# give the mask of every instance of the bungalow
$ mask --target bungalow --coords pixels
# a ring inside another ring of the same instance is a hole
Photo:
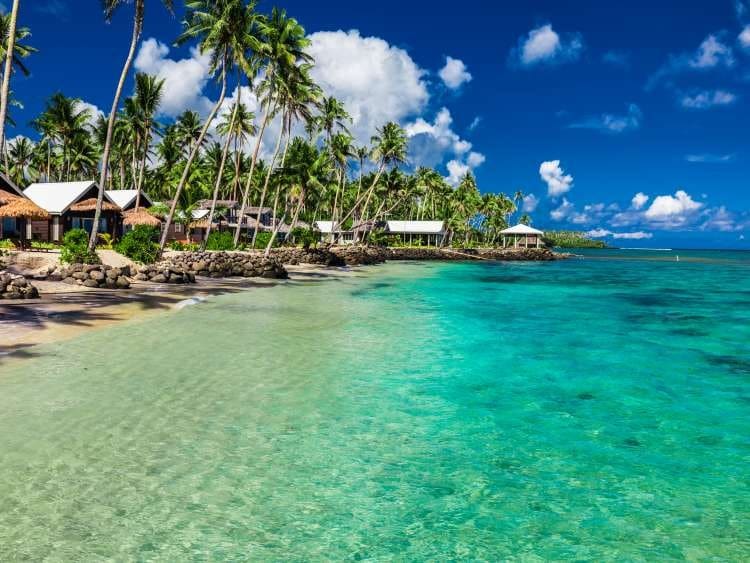
[[[403,243],[410,244],[415,243],[428,246],[442,246],[446,233],[445,227],[443,221],[386,221],[386,232],[399,238]]]
[[[31,220],[31,236],[36,240],[60,242],[65,232],[72,229],[81,228],[90,233],[93,225],[99,187],[95,181],[85,181],[81,182],[35,183],[26,188],[22,194],[50,215],[48,220]],[[122,219],[119,207],[105,191],[99,227],[99,232],[116,237],[122,232]]]
[[[105,193],[109,198],[112,201],[120,208],[121,212],[125,212],[130,211],[136,208],[136,205],[138,190],[132,189],[126,190],[106,190]],[[147,208],[152,206],[153,202],[149,196],[144,192],[141,192],[139,207]]]
[[[4,174],[0,172],[0,206],[8,202],[19,197],[24,198],[23,191],[8,177]],[[20,238],[19,224],[17,219],[13,217],[5,217],[0,219],[0,239],[7,237],[12,238]]]
[[[542,239],[544,232],[523,224],[519,224],[512,227],[501,231],[503,247],[511,245],[515,248],[539,248],[544,246]]]
[[[318,230],[324,238],[331,238],[334,234],[338,236],[337,244],[352,244],[354,241],[354,230],[339,230],[339,226],[332,221],[315,221],[315,229]]]

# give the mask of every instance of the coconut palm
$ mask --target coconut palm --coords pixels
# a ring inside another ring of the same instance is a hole
[[[349,133],[345,123],[351,122],[351,117],[346,110],[344,106],[340,101],[333,97],[324,97],[320,106],[320,113],[315,120],[318,128],[326,133],[326,140],[330,143],[331,138],[335,130],[339,130],[345,133]]]
[[[31,36],[28,27],[17,28],[17,22],[19,7],[19,0],[14,0],[10,14],[0,14],[0,54],[5,60],[0,93],[0,146],[4,151],[6,121],[10,99],[10,80],[14,67],[21,71],[24,75],[28,75],[29,71],[22,60],[37,50],[20,42]]]
[[[259,20],[260,36],[261,42],[255,52],[257,66],[265,66],[265,77],[264,81],[265,95],[262,105],[264,112],[258,137],[252,157],[250,169],[243,194],[238,224],[234,236],[234,244],[238,243],[253,175],[264,134],[270,121],[277,112],[279,103],[277,87],[284,83],[278,79],[289,75],[300,64],[309,63],[313,60],[305,51],[311,42],[306,36],[304,28],[294,19],[287,17],[285,10],[274,8],[269,20]],[[283,135],[284,118],[279,136]]]
[[[29,176],[36,177],[35,162],[35,146],[27,137],[19,137],[9,143],[9,154],[10,166],[9,173],[12,180],[18,185],[25,185]]]
[[[175,131],[185,157],[189,156],[193,149],[201,141],[201,148],[210,141],[210,134],[202,135],[202,121],[200,116],[196,111],[190,110],[186,110],[177,117]]]
[[[189,155],[181,178],[178,184],[172,206],[166,220],[160,243],[160,251],[164,250],[170,224],[174,215],[176,204],[188,179],[191,167],[200,146],[225,99],[227,87],[227,75],[235,64],[247,74],[253,72],[247,52],[257,50],[260,46],[256,32],[258,17],[255,11],[255,2],[250,2],[246,6],[242,0],[191,0],[185,3],[188,11],[185,22],[185,28],[177,43],[182,44],[190,40],[197,39],[200,53],[209,54],[209,73],[219,74],[221,86],[220,95],[206,119],[200,136]]]
[[[255,124],[255,113],[248,110],[246,106],[240,101],[240,95],[241,89],[238,89],[238,101],[228,110],[227,115],[229,119],[224,121],[217,126],[217,131],[220,135],[231,138],[233,143],[234,159],[234,167],[232,183],[232,199],[236,199],[241,179],[244,147],[250,137],[257,134],[257,128]]]
[[[120,7],[127,2],[134,1],[135,7],[131,40],[127,56],[120,74],[109,116],[103,151],[98,195],[92,231],[89,241],[89,252],[93,252],[98,238],[98,230],[105,187],[109,171],[109,162],[111,147],[118,107],[126,79],[132,65],[135,56],[135,52],[142,33],[145,11],[145,0],[102,0],[102,4],[105,20],[109,22]],[[173,8],[173,0],[161,0],[162,4],[171,12]]]
[[[136,186],[137,191],[136,200],[136,209],[140,208],[140,195],[143,188],[146,164],[149,155],[149,151],[152,135],[159,132],[158,125],[155,120],[155,115],[161,103],[163,96],[164,79],[142,73],[137,73],[134,99],[139,121],[138,125],[139,129],[138,136],[141,142],[140,153],[140,166]]]

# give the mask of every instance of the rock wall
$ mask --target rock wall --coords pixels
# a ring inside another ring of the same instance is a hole
[[[281,262],[274,256],[267,258],[260,253],[236,252],[176,252],[165,255],[165,259],[157,267],[181,270],[192,276],[206,276],[214,278],[233,277],[243,277],[248,278],[257,277],[273,279],[287,279],[288,275]]]
[[[0,271],[0,299],[30,299],[39,298],[39,293],[36,287],[27,280],[24,276],[12,274],[4,271]]]
[[[131,272],[129,266],[115,267],[104,265],[80,264],[59,266],[49,273],[46,279],[53,281],[61,281],[68,284],[94,288],[119,289],[129,289]]]
[[[156,283],[179,284],[187,284],[196,282],[195,274],[183,268],[177,267],[173,265],[163,263],[158,265],[148,265],[138,268],[138,272],[133,279],[140,281],[146,281]]]
[[[389,260],[414,260],[423,261],[428,260],[451,261],[482,260],[527,261],[550,261],[566,258],[567,255],[555,253],[548,249],[461,249],[439,248],[392,248],[352,245],[348,246],[332,246],[306,250],[299,248],[275,248],[272,255],[285,264],[318,264],[327,266],[360,265],[368,265],[382,263]]]

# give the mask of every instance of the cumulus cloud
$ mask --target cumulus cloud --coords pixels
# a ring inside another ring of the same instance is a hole
[[[531,30],[526,36],[519,39],[518,46],[511,51],[509,59],[512,63],[527,67],[543,64],[557,64],[576,61],[580,56],[583,49],[583,43],[581,35],[577,33],[566,34],[563,38],[553,29],[550,23]]]
[[[212,103],[202,92],[209,79],[209,56],[200,54],[196,48],[191,49],[189,58],[177,60],[168,58],[170,50],[168,46],[151,37],[143,42],[134,63],[137,71],[155,75],[164,80],[163,97],[159,113],[173,118],[188,109],[204,114],[209,113]]]
[[[548,195],[553,198],[558,197],[570,191],[573,185],[573,176],[565,173],[560,164],[560,160],[546,161],[541,163],[539,170],[540,178],[547,184],[548,190]]]
[[[423,166],[434,166],[443,162],[446,157],[451,158],[448,170],[448,181],[455,186],[463,175],[484,163],[485,155],[472,150],[472,143],[460,137],[452,128],[453,120],[450,111],[446,108],[442,108],[431,123],[420,117],[414,121],[405,125],[405,131],[410,139],[409,150],[409,159],[412,164]]]
[[[572,123],[567,127],[571,128],[596,130],[604,133],[617,134],[637,129],[640,127],[642,119],[642,113],[639,107],[635,104],[629,104],[627,114],[623,115],[618,115],[605,113],[598,116],[589,117],[577,122]]]
[[[529,194],[523,197],[522,206],[522,211],[529,213],[534,212],[538,206],[540,201],[538,197],[533,194]]]
[[[717,208],[710,210],[705,221],[700,227],[701,230],[728,232],[738,231],[742,229],[743,225],[738,224],[734,213],[730,212],[724,205]]]
[[[318,32],[310,35],[311,44],[309,51],[316,63],[311,72],[312,77],[322,88],[326,95],[333,96],[342,101],[353,120],[351,131],[360,144],[368,143],[377,128],[389,121],[401,122],[410,117],[421,113],[430,98],[424,78],[427,72],[417,65],[405,50],[396,47],[377,37],[363,37],[355,30],[345,32],[340,30],[333,32]]]
[[[636,240],[649,239],[653,238],[653,234],[645,231],[625,232],[615,232],[601,228],[586,231],[586,236],[593,238],[603,238],[610,237],[616,239]]]
[[[638,193],[634,195],[631,201],[631,205],[633,209],[639,210],[643,208],[648,201],[650,197],[642,192],[638,192]]]
[[[725,163],[733,161],[735,159],[736,155],[732,153],[730,154],[719,154],[702,153],[698,154],[689,154],[685,156],[685,161],[692,163]]]
[[[679,102],[682,107],[688,109],[707,109],[716,106],[722,106],[729,105],[735,102],[737,98],[736,94],[723,90],[715,90],[711,91],[707,90],[695,93],[691,95],[685,95],[681,96]]]
[[[655,197],[651,204],[643,215],[646,220],[655,223],[661,223],[669,227],[676,227],[685,225],[703,206],[702,203],[694,201],[690,195],[683,190],[677,190],[674,195],[663,195]]]
[[[734,52],[731,47],[722,41],[721,34],[709,34],[694,53],[685,53],[678,55],[671,55],[668,60],[648,81],[646,88],[651,89],[663,80],[687,71],[703,71],[720,68],[732,68],[735,64]]]
[[[562,221],[570,217],[574,212],[575,208],[574,204],[567,200],[567,198],[563,198],[562,202],[559,207],[555,208],[550,213],[550,218],[555,221]]]
[[[466,66],[463,61],[447,56],[445,65],[438,73],[440,78],[447,87],[454,90],[460,88],[463,84],[472,80],[472,76],[468,71]]]
[[[103,111],[99,109],[96,105],[90,103],[82,100],[78,100],[76,106],[76,111],[88,111],[89,116],[87,122],[88,126],[94,127],[97,122],[99,117],[105,115]]]
[[[746,25],[738,36],[738,40],[741,46],[745,49],[750,49],[750,25]]]

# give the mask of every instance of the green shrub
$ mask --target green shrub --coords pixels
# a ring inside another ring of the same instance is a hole
[[[112,235],[108,233],[99,233],[98,236],[99,241],[97,246],[104,249],[113,249],[114,245],[114,239]]]
[[[60,260],[64,263],[70,263],[99,264],[99,259],[95,252],[89,252],[88,248],[89,236],[85,230],[81,229],[73,229],[65,233],[62,244]]]
[[[175,251],[196,251],[200,249],[200,245],[195,243],[184,243],[180,241],[172,241],[167,244],[167,249]]]
[[[289,237],[294,240],[295,243],[300,244],[306,249],[313,245],[316,245],[321,240],[321,233],[313,230],[300,227],[296,227],[290,232]]]
[[[235,247],[232,233],[228,231],[220,232],[214,231],[209,236],[206,242],[206,249],[216,251],[225,251],[234,250]]]
[[[155,241],[158,235],[158,231],[154,227],[143,225],[138,225],[124,235],[117,247],[117,251],[134,261],[145,264],[149,264],[153,263],[157,260],[159,252],[159,246]]]
[[[262,231],[257,233],[257,235],[254,247],[256,249],[265,249],[271,239],[272,233],[266,231]],[[278,239],[275,239],[274,246],[278,246]]]
[[[54,250],[56,247],[54,243],[43,241],[31,241],[31,248],[35,250]]]
[[[13,250],[15,249],[15,245],[11,240],[7,239],[2,239],[4,240],[0,240],[0,250]]]

